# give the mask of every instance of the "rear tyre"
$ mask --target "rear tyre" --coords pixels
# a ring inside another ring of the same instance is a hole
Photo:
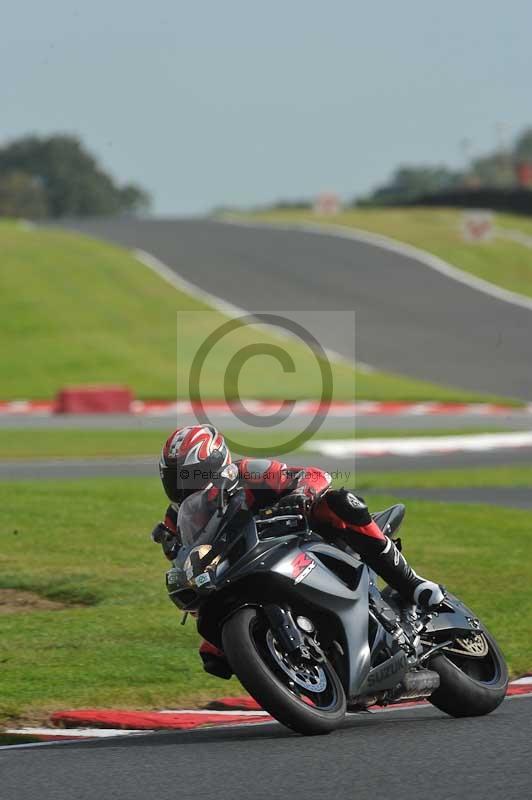
[[[454,717],[481,716],[490,713],[500,705],[506,695],[508,680],[508,670],[503,656],[493,637],[485,629],[483,633],[488,645],[488,653],[481,658],[453,653],[439,653],[430,660],[430,668],[439,673],[441,686],[427,699],[439,709]]]
[[[299,733],[307,735],[327,734],[337,728],[345,717],[346,701],[344,689],[338,676],[328,660],[312,662],[306,659],[293,665],[276,643],[268,624],[257,609],[247,607],[239,610],[226,623],[222,632],[223,649],[235,673],[245,688],[265,710],[281,723]]]

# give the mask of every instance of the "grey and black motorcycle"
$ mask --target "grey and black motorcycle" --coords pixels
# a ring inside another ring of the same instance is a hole
[[[377,588],[376,576],[343,539],[327,540],[310,529],[303,515],[293,514],[265,518],[249,513],[242,488],[235,486],[230,464],[229,473],[221,481],[218,504],[214,510],[205,492],[190,496],[180,507],[178,523],[183,545],[166,577],[170,599],[183,611],[196,613],[199,632],[205,639],[223,649],[234,673],[257,702],[281,723],[302,734],[323,734],[338,728],[347,711],[363,710],[375,704],[392,704],[407,699],[424,698],[454,717],[489,714],[504,700],[508,681],[507,666],[496,642],[474,613],[450,593],[438,609],[429,614],[405,603],[394,590]],[[381,528],[391,537],[397,531],[404,515],[404,506],[396,505],[373,516]]]

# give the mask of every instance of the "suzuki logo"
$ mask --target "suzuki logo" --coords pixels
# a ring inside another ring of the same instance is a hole
[[[407,668],[408,662],[405,654],[399,654],[392,659],[391,658],[391,663],[385,664],[381,667],[374,668],[370,673],[367,680],[368,687],[378,686],[382,682],[396,673]]]

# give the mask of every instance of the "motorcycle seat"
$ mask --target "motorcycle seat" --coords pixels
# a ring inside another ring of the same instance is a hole
[[[403,520],[406,510],[404,504],[398,503],[382,511],[374,513],[372,516],[374,520],[385,535],[391,537],[399,528]]]

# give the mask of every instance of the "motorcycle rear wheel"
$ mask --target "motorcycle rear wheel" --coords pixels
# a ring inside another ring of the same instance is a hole
[[[508,670],[503,656],[494,638],[484,629],[483,634],[488,644],[488,653],[482,658],[463,656],[453,653],[441,652],[430,659],[429,666],[440,675],[440,686],[428,699],[437,708],[454,717],[479,716],[485,715],[496,709],[502,702],[506,694],[508,683]]]
[[[264,709],[285,726],[303,735],[317,735],[329,733],[337,728],[343,720],[346,712],[346,699],[343,687],[336,672],[327,660],[294,668],[292,677],[288,660],[282,665],[282,655],[280,650],[272,651],[272,633],[257,608],[246,607],[237,611],[225,624],[222,633],[223,648],[234,672],[246,689]],[[318,691],[311,691],[313,681]]]

